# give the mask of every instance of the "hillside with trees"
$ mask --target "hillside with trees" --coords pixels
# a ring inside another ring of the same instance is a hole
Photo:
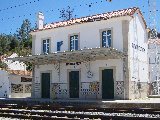
[[[16,33],[8,35],[6,34],[0,34],[0,56],[5,55],[5,56],[9,56],[13,53],[17,53],[20,56],[26,56],[31,54],[32,43],[30,32],[32,30],[30,21],[28,19],[24,19],[26,20],[23,20],[21,27],[16,31]],[[0,61],[0,68],[4,68],[5,67],[6,69],[6,65]],[[30,64],[27,63],[29,68],[31,67]]]

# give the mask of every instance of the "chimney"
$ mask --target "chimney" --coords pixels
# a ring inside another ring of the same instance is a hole
[[[42,29],[43,28],[44,20],[44,16],[42,12],[38,12],[37,19],[37,27],[38,29]]]

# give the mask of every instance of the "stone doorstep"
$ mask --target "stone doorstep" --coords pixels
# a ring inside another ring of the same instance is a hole
[[[160,98],[160,95],[149,95],[148,98]]]

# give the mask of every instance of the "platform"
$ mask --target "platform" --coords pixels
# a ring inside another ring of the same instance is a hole
[[[160,108],[160,98],[150,98],[143,100],[79,100],[73,99],[61,100],[43,99],[24,98],[0,98],[0,104],[13,104],[36,105],[45,104],[59,106],[76,106],[87,107],[104,108]]]

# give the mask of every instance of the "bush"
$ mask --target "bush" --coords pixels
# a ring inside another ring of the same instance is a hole
[[[0,68],[6,70],[8,67],[6,63],[0,63]]]

